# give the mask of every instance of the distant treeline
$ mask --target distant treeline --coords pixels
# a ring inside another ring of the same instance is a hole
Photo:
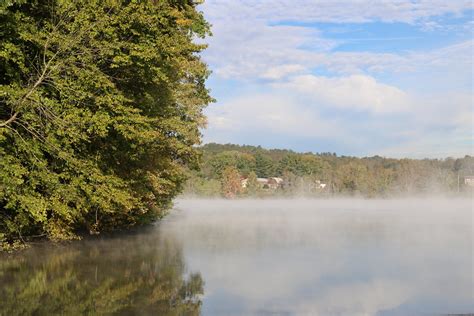
[[[343,195],[371,197],[383,197],[419,194],[459,193],[464,194],[471,192],[471,187],[465,185],[464,178],[474,174],[474,157],[435,159],[396,159],[377,156],[363,158],[344,156],[338,156],[334,153],[297,153],[291,150],[269,149],[254,146],[210,143],[201,147],[202,161],[200,170],[189,170],[189,178],[184,190],[184,195],[237,197],[241,196],[272,196],[276,195],[289,196],[301,195],[306,196],[320,196]],[[268,178],[278,177],[283,179],[283,184],[276,189],[264,189],[257,183],[257,178]],[[242,179],[246,179],[246,187],[242,187]],[[322,189],[320,183],[326,184]]]

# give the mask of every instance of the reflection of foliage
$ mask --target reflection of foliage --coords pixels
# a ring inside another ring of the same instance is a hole
[[[185,278],[185,267],[181,251],[172,242],[165,240],[143,241],[140,236],[124,239],[113,239],[73,244],[66,247],[61,246],[54,249],[44,249],[34,248],[0,261],[0,315],[34,315],[123,314],[187,315],[199,315],[201,305],[200,296],[203,292],[203,281],[199,273],[193,273]]]

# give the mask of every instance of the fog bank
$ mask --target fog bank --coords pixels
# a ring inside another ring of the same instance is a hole
[[[403,315],[409,313],[460,313],[474,310],[473,299],[473,286],[472,199],[425,199],[379,200],[347,199],[315,200],[296,199],[262,200],[200,200],[184,199],[178,200],[171,214],[160,226],[163,232],[182,244],[186,260],[192,270],[200,271],[206,283],[203,310],[204,314],[250,315],[266,313],[306,315]]]

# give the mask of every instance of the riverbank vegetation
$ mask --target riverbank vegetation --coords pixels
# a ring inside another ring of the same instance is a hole
[[[271,150],[253,146],[242,146],[230,144],[208,144],[201,147],[202,155],[202,167],[200,171],[189,171],[190,178],[185,187],[185,194],[191,196],[218,197],[239,197],[295,196],[318,197],[339,196],[384,197],[423,194],[427,195],[438,194],[470,194],[473,188],[465,184],[465,178],[474,174],[474,157],[468,156],[458,159],[451,158],[441,159],[396,159],[377,156],[361,158],[344,156],[338,156],[334,153],[297,153],[290,150],[275,149]],[[282,183],[272,187],[258,185],[257,178],[271,178],[271,177],[283,179]]]
[[[184,169],[196,166],[198,156],[194,146],[200,142],[199,128],[206,122],[201,110],[212,100],[205,85],[209,71],[198,55],[206,46],[195,42],[195,38],[209,35],[209,26],[192,0],[126,1],[35,1],[12,0],[0,3],[0,244],[10,245],[16,241],[38,236],[55,240],[76,238],[81,231],[92,233],[149,222],[164,215],[172,199],[181,189],[185,179]]]

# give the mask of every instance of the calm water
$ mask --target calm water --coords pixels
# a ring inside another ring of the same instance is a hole
[[[237,201],[180,200],[171,215],[157,225],[131,233],[89,239],[64,245],[41,244],[14,256],[0,256],[0,315],[75,315],[79,314],[160,315],[427,315],[454,313],[474,313],[473,274],[473,200],[428,200],[374,201],[352,200],[330,201],[305,200]]]

